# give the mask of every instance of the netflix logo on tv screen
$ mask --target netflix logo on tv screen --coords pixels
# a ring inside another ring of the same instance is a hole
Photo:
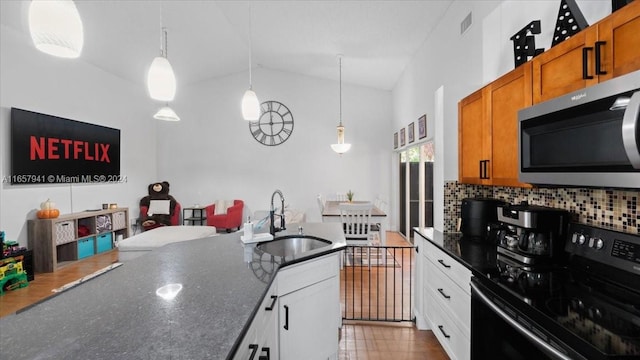
[[[10,183],[17,184],[89,183],[110,182],[120,182],[120,130],[15,108],[11,108],[11,166]]]

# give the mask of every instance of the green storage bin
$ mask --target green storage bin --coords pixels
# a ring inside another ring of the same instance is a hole
[[[103,233],[105,234],[101,234],[96,237],[96,245],[97,253],[101,253],[112,249],[112,233]]]
[[[87,257],[92,256],[95,254],[95,237],[86,237],[88,238],[84,238],[77,240],[78,254],[78,259],[82,259]]]

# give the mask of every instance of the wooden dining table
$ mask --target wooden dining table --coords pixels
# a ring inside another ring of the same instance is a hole
[[[380,225],[380,238],[381,246],[386,246],[386,230],[389,226],[389,223],[387,214],[377,207],[373,206],[371,214],[372,222]],[[322,222],[341,222],[339,204],[346,203],[341,201],[326,201],[324,205],[324,209],[322,213]],[[350,203],[358,204],[367,203],[367,201],[354,201]]]

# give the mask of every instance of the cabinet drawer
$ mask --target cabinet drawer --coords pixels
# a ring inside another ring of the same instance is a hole
[[[439,264],[434,264],[427,260],[425,268],[425,277],[428,285],[427,291],[431,297],[437,301],[453,319],[457,320],[464,335],[468,337],[470,333],[471,309],[471,300],[470,295],[466,293],[440,270],[437,268]]]
[[[91,256],[95,254],[95,237],[86,237],[88,238],[83,238],[78,240],[77,243],[77,252],[78,256],[77,257],[78,259],[82,259]]]
[[[96,253],[100,253],[111,250],[112,248],[112,233],[105,233],[96,236]]]
[[[114,212],[112,215],[113,225],[113,229],[116,230],[126,228],[126,213],[123,211],[117,211],[119,212]]]
[[[251,347],[258,346],[257,341],[256,328],[252,325],[247,331],[245,335],[239,345],[235,354],[233,358],[235,360],[240,360],[257,359],[259,353],[258,349],[255,350]],[[255,352],[255,354],[252,358],[251,354]]]
[[[311,260],[298,264],[288,266],[279,271],[277,276],[278,280],[278,292],[281,296],[291,292],[316,283],[334,276],[338,275],[339,268],[338,257],[338,253],[334,253],[317,259],[318,260]]]
[[[59,245],[71,242],[75,240],[75,222],[72,220],[68,220],[70,221],[57,222],[54,224],[55,232],[55,241],[56,245]]]
[[[440,305],[440,304],[431,297],[428,302],[434,305],[429,317],[433,323],[432,324],[432,330],[445,350],[452,360],[470,360],[470,342],[469,338],[463,335],[463,333],[456,324],[456,323]]]
[[[463,265],[430,242],[426,240],[425,245],[425,252],[428,259],[445,274],[463,289],[463,291],[470,295],[470,287],[471,271]]]
[[[267,332],[272,332],[277,331],[278,296],[277,287],[276,283],[277,279],[275,279],[265,296],[254,318],[252,325],[253,327],[255,325],[259,335]]]

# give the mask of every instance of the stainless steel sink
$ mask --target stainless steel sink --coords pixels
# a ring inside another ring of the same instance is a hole
[[[271,255],[279,257],[287,257],[296,256],[302,253],[328,246],[333,243],[330,241],[311,236],[301,235],[290,235],[288,236],[278,237],[271,241],[260,243],[255,247],[260,250]]]

